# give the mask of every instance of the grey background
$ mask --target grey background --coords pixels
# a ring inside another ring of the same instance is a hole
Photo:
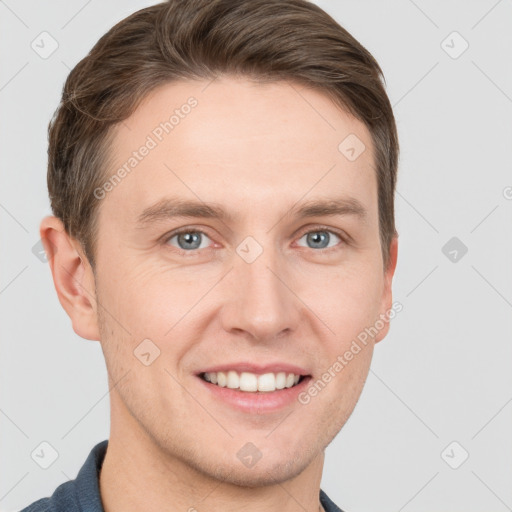
[[[397,120],[401,144],[401,160],[396,205],[400,245],[393,297],[403,304],[387,338],[377,347],[366,387],[351,419],[328,449],[322,487],[346,511],[512,511],[512,379],[511,364],[512,290],[512,177],[511,173],[512,97],[512,0],[452,1],[317,1],[371,51],[383,67]],[[111,25],[152,1],[68,1],[0,0],[0,107],[1,111],[0,192],[1,241],[0,290],[1,311],[0,404],[0,511],[14,511],[43,496],[50,495],[59,484],[75,476],[93,445],[109,436],[109,405],[106,373],[99,343],[79,339],[57,300],[48,266],[33,254],[41,218],[50,213],[46,187],[46,130],[68,72]],[[46,470],[35,463],[30,454],[45,440],[58,451],[58,459]],[[44,60],[30,45],[45,30],[59,43],[55,52]],[[456,246],[441,250],[452,237],[457,237]],[[450,467],[460,464],[466,451],[470,456],[457,470]],[[462,256],[461,242],[469,251]]]

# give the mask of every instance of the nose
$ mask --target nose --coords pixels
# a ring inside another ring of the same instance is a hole
[[[296,330],[301,318],[301,310],[302,304],[293,291],[293,278],[290,274],[290,268],[285,261],[279,261],[271,250],[266,250],[254,261],[250,263],[237,256],[234,259],[234,267],[225,281],[224,286],[230,288],[223,290],[227,299],[224,303],[220,314],[223,328],[230,333],[243,333],[250,339],[260,342],[272,341],[283,335],[292,333]]]

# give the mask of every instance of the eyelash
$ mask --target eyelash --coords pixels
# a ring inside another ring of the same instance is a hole
[[[319,226],[312,229],[301,232],[298,238],[299,239],[310,233],[326,232],[330,234],[333,234],[340,238],[341,242],[335,246],[321,249],[311,249],[315,252],[320,253],[328,253],[339,249],[340,244],[348,244],[347,236],[340,232],[331,228]],[[168,246],[169,241],[176,236],[185,233],[199,233],[211,239],[211,237],[204,230],[197,228],[197,229],[188,227],[176,230],[163,237],[162,243]],[[174,251],[186,256],[196,256],[201,252],[212,248],[195,249],[187,251],[174,246],[171,246]],[[303,249],[309,249],[306,247],[300,247]]]

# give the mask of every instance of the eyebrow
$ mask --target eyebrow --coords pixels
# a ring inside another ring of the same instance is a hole
[[[142,227],[151,223],[178,217],[218,219],[222,221],[233,221],[235,216],[227,211],[220,205],[216,203],[191,200],[185,200],[177,198],[165,198],[142,211],[137,220],[137,224]],[[294,216],[300,219],[319,216],[334,216],[339,215],[343,216],[352,215],[364,220],[366,219],[368,212],[361,202],[354,198],[347,197],[343,198],[323,199],[311,200],[293,207],[283,216]]]
[[[299,218],[303,218],[319,216],[331,216],[340,215],[344,216],[351,215],[358,217],[362,220],[366,219],[367,215],[367,210],[359,200],[349,197],[344,198],[311,200],[303,204],[297,208],[293,208],[290,212],[291,215],[295,215]]]
[[[229,221],[233,220],[233,216],[227,213],[221,206],[216,203],[208,203],[200,201],[190,200],[186,200],[175,198],[164,198],[155,204],[143,210],[136,221],[138,225],[144,226],[150,223],[177,217],[213,218],[225,221]]]

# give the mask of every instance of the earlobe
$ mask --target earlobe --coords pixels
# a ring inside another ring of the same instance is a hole
[[[396,267],[398,254],[398,235],[395,235],[390,243],[388,264],[384,276],[384,285],[381,306],[381,315],[385,315],[385,318],[387,318],[392,307],[392,281]],[[385,321],[383,329],[380,330],[374,340],[375,344],[385,338],[389,330],[389,321]]]
[[[97,306],[95,285],[93,271],[78,242],[67,234],[60,219],[53,216],[43,218],[40,227],[40,236],[46,251],[47,257],[51,270],[54,284],[60,303],[70,318],[75,332],[83,338],[91,340],[100,340],[97,318]]]

